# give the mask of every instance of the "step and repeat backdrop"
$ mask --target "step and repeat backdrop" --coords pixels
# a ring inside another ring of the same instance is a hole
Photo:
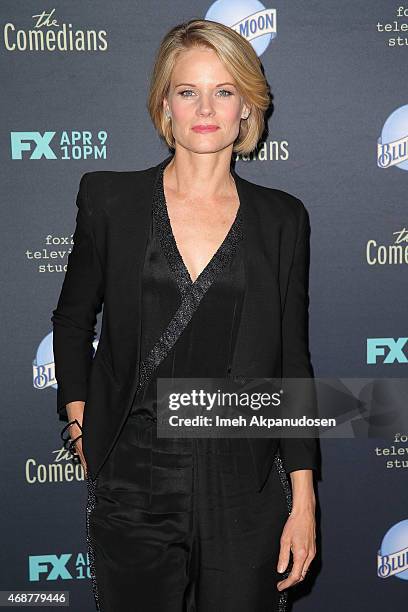
[[[82,173],[95,170],[134,170],[153,166],[170,154],[151,123],[145,105],[155,52],[163,35],[175,24],[196,17],[221,21],[247,37],[260,57],[273,95],[273,111],[268,118],[268,133],[256,153],[246,159],[236,158],[236,172],[250,181],[288,191],[303,200],[311,220],[310,347],[316,377],[405,378],[408,372],[407,283],[408,245],[408,2],[349,0],[219,0],[215,1],[103,0],[2,0],[1,60],[2,64],[1,212],[2,272],[1,542],[1,605],[13,607],[4,594],[10,591],[68,591],[70,610],[85,612],[94,610],[85,533],[86,486],[82,468],[73,464],[59,436],[64,423],[57,417],[51,316],[57,302],[72,244],[76,212],[75,200]],[[305,581],[292,589],[295,610],[302,612],[380,612],[405,608],[408,595],[408,431],[396,431],[392,439],[329,439],[321,441],[322,468],[317,481],[319,552]]]

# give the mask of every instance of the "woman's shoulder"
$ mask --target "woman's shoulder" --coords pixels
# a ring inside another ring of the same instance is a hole
[[[127,202],[132,201],[133,208],[136,202],[142,201],[143,193],[149,194],[153,184],[156,166],[152,166],[147,168],[132,170],[98,170],[85,172],[80,179],[79,188],[79,192],[85,196],[84,198],[88,203],[88,209],[109,211],[111,207],[116,207],[119,201],[124,206]]]
[[[149,180],[150,177],[154,175],[155,165],[147,168],[131,170],[98,170],[85,172],[81,178],[81,182],[85,182],[88,188],[99,189],[103,188],[104,189],[111,187],[116,188],[123,186],[124,188],[132,184],[142,183]]]
[[[261,214],[278,216],[283,220],[288,220],[293,221],[297,224],[302,217],[308,217],[308,211],[302,200],[297,196],[285,190],[259,184],[240,177],[243,182],[250,197],[250,201],[257,207]]]

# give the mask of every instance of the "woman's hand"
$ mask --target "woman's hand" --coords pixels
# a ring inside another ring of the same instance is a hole
[[[313,484],[313,473],[311,469],[301,469],[290,472],[292,486],[293,500],[292,510],[283,529],[280,541],[280,551],[277,570],[280,574],[285,571],[288,565],[291,551],[293,555],[293,566],[287,578],[277,583],[277,587],[279,591],[298,583],[304,579],[310,564],[316,554],[316,532],[315,509],[316,503]]]
[[[293,555],[293,566],[291,571],[287,578],[277,583],[277,587],[280,591],[297,583],[303,580],[311,562],[316,554],[316,550],[315,535],[316,531],[315,522],[315,514],[313,508],[308,508],[301,510],[294,510],[288,518],[281,535],[280,544],[280,553],[278,563],[278,572],[284,572],[288,565],[291,551]]]
[[[85,473],[85,479],[87,476],[87,466],[82,447],[82,437],[75,442],[74,446],[77,453],[79,457]],[[79,428],[76,424],[71,426],[70,430],[79,430],[79,432],[74,434],[73,435],[73,431],[71,431],[71,439],[73,439],[78,436],[80,435],[81,430]]]
[[[73,440],[82,434],[82,425],[85,402],[81,401],[76,401],[67,403],[66,408],[69,421],[77,420],[79,424],[73,423],[69,428],[69,435],[71,440]],[[87,476],[87,466],[85,458],[82,447],[82,437],[79,437],[74,445],[76,451],[79,457],[85,473],[85,479]]]

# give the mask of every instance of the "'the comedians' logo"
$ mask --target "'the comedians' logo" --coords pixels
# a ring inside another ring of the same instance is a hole
[[[3,40],[4,48],[11,53],[17,51],[24,52],[85,52],[106,51],[108,47],[107,30],[83,29],[74,28],[72,24],[61,21],[55,13],[56,9],[54,8],[48,12],[44,10],[40,13],[32,15],[33,22],[31,28],[19,27],[12,22],[7,22],[3,29]]]

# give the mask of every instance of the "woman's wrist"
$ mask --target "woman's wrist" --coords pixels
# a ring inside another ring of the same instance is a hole
[[[292,514],[300,512],[304,513],[308,511],[315,513],[316,501],[313,483],[313,470],[307,469],[305,470],[297,470],[290,473],[292,488]]]
[[[64,448],[70,452],[72,456],[74,463],[80,463],[80,458],[77,452],[76,445],[78,441],[82,438],[82,424],[77,420],[79,419],[74,418],[67,423],[60,432],[61,438],[63,441]]]
[[[303,501],[292,505],[291,516],[301,515],[304,516],[308,513],[309,513],[314,516],[315,512],[316,504],[308,501],[304,502]]]
[[[68,417],[69,422],[76,419],[82,424],[85,402],[83,401],[74,401],[66,404],[66,410]]]

